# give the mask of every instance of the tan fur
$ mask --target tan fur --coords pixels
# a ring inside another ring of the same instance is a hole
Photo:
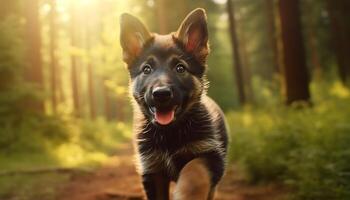
[[[209,199],[213,196],[210,185],[210,175],[208,170],[205,165],[204,161],[198,158],[193,160],[186,164],[184,168],[181,170],[179,178],[175,189],[174,196],[174,200],[205,200]]]
[[[150,39],[152,36],[151,34],[143,23],[133,16],[125,13],[121,15],[121,22],[120,20],[121,30],[120,39],[121,45],[123,49],[123,59],[126,63],[130,64],[135,57],[137,57],[146,41]]]
[[[175,45],[172,34],[165,35],[161,35],[154,33],[154,46],[157,46],[161,48],[166,49],[173,47]]]
[[[178,150],[177,150],[175,154],[182,154],[191,153],[198,154],[211,151],[214,150],[219,150],[223,152],[225,150],[221,148],[222,143],[218,140],[213,138],[213,139],[202,140],[190,143],[186,145]]]
[[[189,29],[194,23],[195,22],[201,22],[206,24],[207,18],[205,11],[206,10],[200,9],[196,9],[189,14],[188,14],[186,18],[184,19],[179,28],[175,34],[176,39],[177,38],[185,44],[189,43]],[[200,30],[194,30],[193,34],[191,38],[195,39],[196,40],[201,41],[202,44],[200,44],[192,49],[193,53],[197,59],[200,63],[205,64],[206,60],[207,57],[210,51],[208,40],[208,36],[203,34]]]

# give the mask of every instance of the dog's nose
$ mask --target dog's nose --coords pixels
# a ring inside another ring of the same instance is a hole
[[[171,88],[166,86],[161,86],[163,87],[157,87],[153,89],[152,94],[154,100],[156,101],[163,102],[161,101],[166,101],[170,100],[173,96],[173,94]]]

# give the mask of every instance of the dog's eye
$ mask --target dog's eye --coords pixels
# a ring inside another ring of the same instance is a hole
[[[176,71],[179,73],[184,73],[186,70],[185,66],[181,63],[180,63],[176,65]]]
[[[150,74],[152,72],[152,68],[149,64],[145,64],[142,69],[143,73],[146,74]]]

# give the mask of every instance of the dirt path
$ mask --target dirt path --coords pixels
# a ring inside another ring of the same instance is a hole
[[[64,187],[58,199],[61,200],[139,200],[143,199],[141,181],[135,170],[132,160],[133,159],[132,152],[129,145],[125,145],[125,148],[120,149],[102,168],[90,174],[81,175],[76,175],[71,178],[69,183]],[[215,200],[281,200],[283,197],[283,190],[276,186],[252,186],[247,184],[242,177],[236,171],[233,167],[228,167],[227,173],[219,185]]]

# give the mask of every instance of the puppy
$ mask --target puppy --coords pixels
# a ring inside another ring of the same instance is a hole
[[[150,200],[169,200],[169,183],[173,180],[176,184],[173,199],[178,200],[202,200],[213,199],[216,187],[224,172],[228,140],[224,114],[213,100],[206,95],[208,83],[205,77],[206,65],[206,59],[209,52],[207,23],[205,10],[198,8],[191,12],[184,20],[176,32],[165,35],[150,33],[146,27],[136,18],[128,14],[121,14],[121,27],[120,40],[123,51],[123,59],[127,65],[130,77],[130,92],[133,100],[135,148],[137,153],[138,169],[142,179],[146,196]]]

